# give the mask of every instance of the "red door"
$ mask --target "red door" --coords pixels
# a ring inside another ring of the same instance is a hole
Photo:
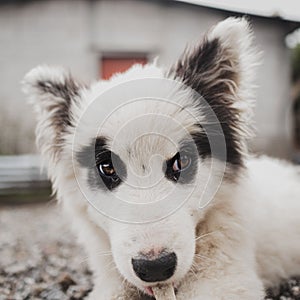
[[[127,70],[134,64],[138,63],[143,65],[147,63],[147,59],[144,57],[131,57],[123,58],[125,57],[120,58],[116,57],[103,57],[102,60],[101,68],[100,70],[101,78],[106,80],[110,78],[113,74],[125,72]]]

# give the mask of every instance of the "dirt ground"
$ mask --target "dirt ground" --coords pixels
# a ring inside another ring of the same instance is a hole
[[[86,263],[86,256],[82,249],[75,242],[75,238],[70,232],[58,207],[50,203],[26,206],[0,206],[0,300],[35,300],[39,299],[56,300],[71,300],[82,299],[89,293],[92,288],[91,274]],[[300,300],[300,280],[291,279],[270,292],[267,299],[290,300]]]

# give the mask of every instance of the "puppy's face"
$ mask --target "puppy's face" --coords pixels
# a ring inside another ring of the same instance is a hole
[[[74,146],[76,174],[80,188],[90,203],[89,216],[95,223],[106,231],[110,239],[113,256],[120,273],[129,281],[142,290],[158,282],[178,282],[191,267],[195,251],[195,227],[202,211],[198,210],[202,193],[210,173],[210,150],[204,130],[199,124],[204,120],[199,108],[201,99],[181,83],[168,79],[156,66],[147,66],[143,68],[139,66],[128,72],[125,76],[133,77],[133,73],[137,74],[136,79],[124,82],[104,92],[93,101],[82,116],[75,133]],[[115,101],[113,109],[105,110],[106,117],[101,117],[99,122],[99,115],[94,113],[103,110],[104,103]],[[197,151],[202,145],[202,152]],[[91,98],[88,92],[85,97]]]
[[[205,207],[212,203],[222,180],[232,180],[233,173],[237,175],[242,165],[246,129],[242,122],[249,111],[246,107],[252,67],[255,61],[251,47],[252,35],[245,20],[227,19],[211,30],[200,45],[189,51],[168,71],[162,70],[155,65],[135,66],[127,72],[108,81],[96,83],[89,87],[82,86],[63,70],[39,66],[25,77],[25,88],[35,103],[35,107],[38,112],[38,144],[49,165],[49,173],[59,197],[67,198],[68,192],[84,203],[90,220],[106,232],[110,242],[115,264],[125,279],[146,292],[151,293],[151,286],[161,282],[171,282],[176,286],[191,268],[195,254],[196,226],[205,214]],[[69,181],[74,183],[67,193],[66,186]]]

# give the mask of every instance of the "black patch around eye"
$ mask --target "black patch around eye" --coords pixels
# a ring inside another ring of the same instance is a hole
[[[197,148],[194,142],[192,141],[183,141],[181,146],[179,152],[174,156],[166,161],[163,168],[164,169],[165,177],[170,180],[174,182],[182,184],[186,184],[191,183],[194,179],[197,171],[197,167],[198,157]],[[180,159],[180,157],[182,157],[185,156],[189,158],[190,159],[190,163],[188,167],[187,168],[183,168],[182,170],[178,172],[173,170],[173,166],[176,159]]]
[[[195,133],[191,134],[192,137],[197,147],[198,153],[201,158],[204,159],[208,157],[212,157],[231,164],[231,166],[235,168],[239,168],[243,166],[242,157],[239,148],[239,143],[238,139],[232,134],[232,130],[227,123],[222,123],[222,132],[214,125],[205,125],[205,127],[198,125],[201,129],[201,133]],[[214,147],[212,153],[211,144],[209,143],[213,143]],[[224,138],[225,140],[225,150],[224,147]]]
[[[200,133],[195,133],[191,134],[192,137],[198,152],[198,155],[203,159],[208,158],[206,157],[211,157],[211,148],[209,140],[207,135],[204,131],[203,127],[201,125],[197,125],[202,129]]]
[[[125,165],[119,156],[109,150],[107,144],[107,140],[102,137],[98,137],[94,143],[92,143],[88,146],[84,147],[81,151],[77,153],[77,160],[81,166],[88,169],[88,183],[91,189],[96,190],[101,189],[105,191],[114,189],[120,185],[126,178],[127,174]],[[99,163],[112,162],[116,174],[110,177],[102,175],[99,171]]]

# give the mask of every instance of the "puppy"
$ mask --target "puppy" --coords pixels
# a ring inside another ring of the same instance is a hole
[[[24,90],[33,104],[37,115],[37,143],[47,167],[56,195],[87,253],[94,276],[94,289],[87,298],[91,300],[126,299],[151,299],[156,285],[173,285],[178,300],[263,299],[265,289],[283,279],[300,273],[300,200],[299,169],[287,163],[266,157],[252,158],[247,154],[247,139],[251,136],[252,88],[255,69],[259,56],[253,45],[253,34],[246,19],[229,18],[213,27],[198,45],[185,51],[181,58],[168,70],[159,68],[156,64],[136,65],[123,74],[119,74],[107,81],[100,81],[87,86],[77,81],[63,69],[44,66],[37,67],[27,74],[24,80]]]

